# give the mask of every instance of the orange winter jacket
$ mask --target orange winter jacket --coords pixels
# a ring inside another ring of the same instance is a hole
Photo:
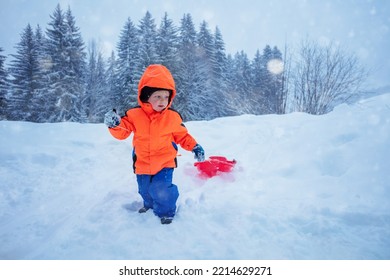
[[[109,129],[110,133],[117,139],[122,140],[130,136],[134,132],[133,143],[134,152],[133,150],[134,172],[137,174],[143,174],[154,175],[164,168],[172,168],[176,167],[177,143],[184,149],[190,151],[195,147],[196,141],[188,132],[179,113],[170,108],[172,102],[176,94],[174,79],[168,69],[162,65],[150,65],[145,71],[139,82],[138,89],[138,102],[139,106],[128,110],[118,126]],[[158,112],[153,109],[150,103],[141,101],[141,91],[145,86],[155,88],[168,89],[171,93],[170,100],[168,105],[162,112]]]

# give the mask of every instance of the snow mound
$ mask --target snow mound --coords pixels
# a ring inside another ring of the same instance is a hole
[[[186,123],[190,132],[204,148],[207,156],[218,154],[237,161],[234,171],[206,180],[198,176],[192,153],[180,150],[179,166],[174,173],[174,181],[179,187],[178,213],[172,225],[162,225],[152,213],[138,214],[136,210],[142,205],[137,190],[135,176],[132,172],[131,139],[120,141],[113,139],[103,125],[70,123],[44,124],[1,121],[0,129],[0,259],[390,259],[390,176],[388,170],[390,163],[390,93],[362,101],[353,105],[341,105],[328,115],[316,116],[300,113],[260,116],[249,115]]]

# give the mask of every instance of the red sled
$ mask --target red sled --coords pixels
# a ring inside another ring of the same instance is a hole
[[[210,178],[215,176],[220,172],[231,172],[234,167],[237,161],[233,159],[232,161],[226,159],[226,157],[218,156],[211,156],[206,160],[202,162],[198,162],[194,163],[201,175],[205,177]]]

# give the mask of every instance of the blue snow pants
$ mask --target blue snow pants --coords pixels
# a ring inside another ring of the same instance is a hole
[[[138,191],[143,199],[144,203],[144,207],[153,208],[154,214],[161,218],[164,217],[174,217],[176,210],[176,202],[178,198],[179,194],[178,189],[176,185],[172,183],[173,172],[173,168],[165,168],[161,170],[161,171],[154,175],[137,175]]]

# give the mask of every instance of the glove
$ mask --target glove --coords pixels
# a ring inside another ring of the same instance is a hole
[[[121,118],[118,114],[117,114],[115,109],[113,109],[113,110],[106,113],[104,118],[104,122],[105,124],[108,128],[112,128],[118,126],[120,124]]]
[[[192,151],[194,154],[194,158],[199,162],[203,162],[205,159],[205,154],[203,148],[198,144],[196,144]]]

